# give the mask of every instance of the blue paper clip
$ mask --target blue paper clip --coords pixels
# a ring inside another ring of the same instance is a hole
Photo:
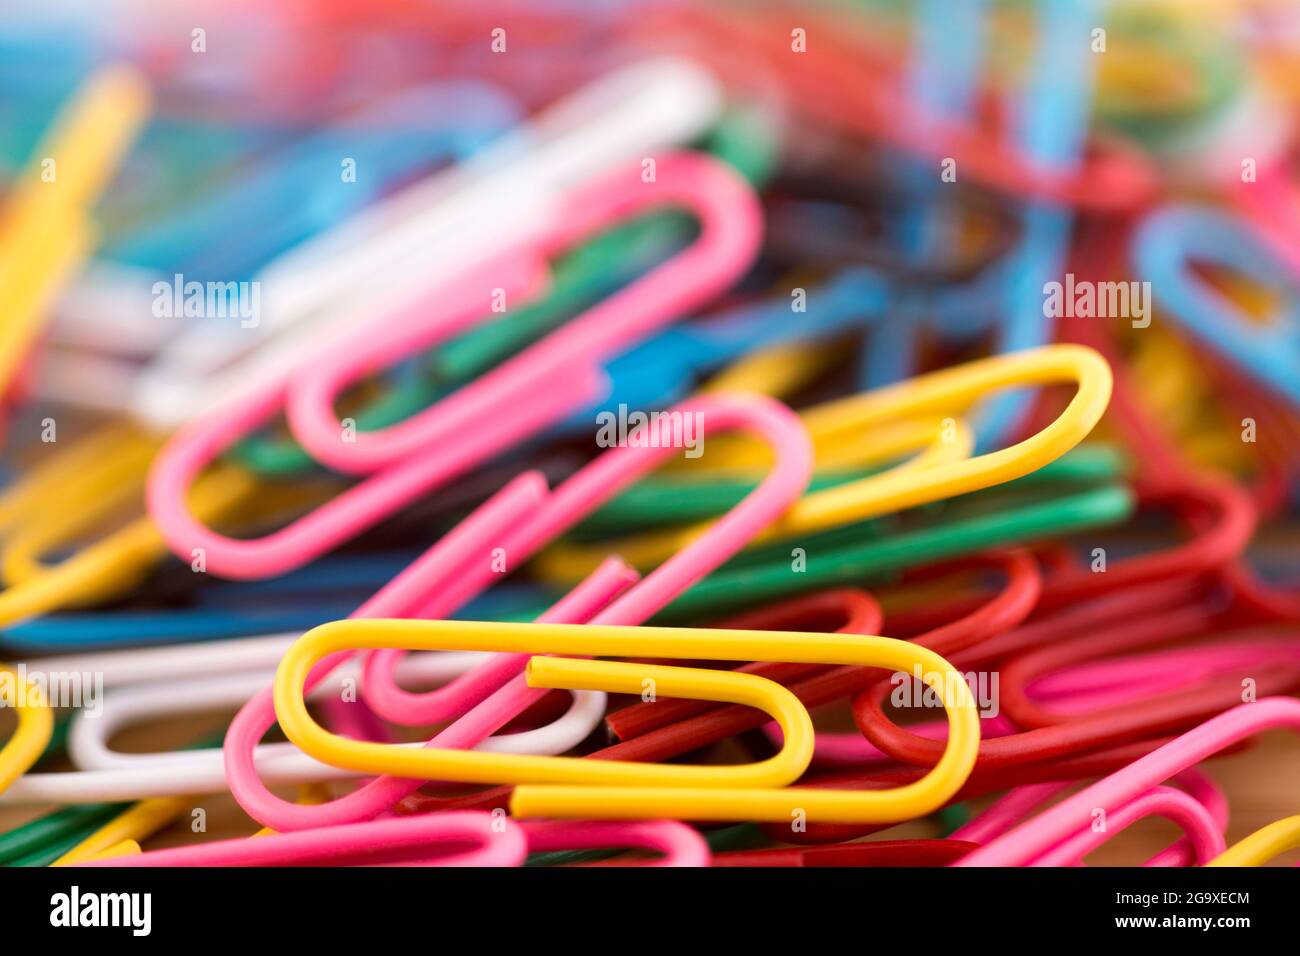
[[[898,308],[906,319],[919,318],[949,338],[968,339],[995,330],[997,351],[1008,352],[1047,344],[1052,331],[1042,312],[1044,283],[1062,270],[1073,217],[1068,211],[1042,203],[1030,203],[1021,213],[1019,243],[1007,254],[969,282],[900,292]],[[1079,161],[1087,135],[1094,74],[1093,57],[1085,41],[1093,21],[1093,0],[1062,0],[1039,8],[1037,46],[1025,92],[1020,101],[1016,143],[1023,154],[1042,167],[1069,168]],[[935,2],[924,5],[921,50],[926,53],[911,81],[922,103],[939,98],[939,109],[950,112],[960,108],[971,92],[960,85],[973,82],[982,38],[978,30],[960,34],[951,28],[952,5]],[[892,321],[882,324],[864,363],[864,385],[874,388],[904,378],[914,370],[915,322]],[[1029,396],[1018,391],[996,394],[973,419],[981,449],[1000,445],[1014,429],[1026,409]]]
[[[979,0],[954,5],[943,0],[922,0],[917,21],[916,49],[912,59],[909,83],[913,99],[935,117],[953,117],[971,113],[983,59],[986,3]],[[916,373],[917,338],[925,313],[925,298],[905,289],[901,290],[889,317],[878,324],[864,347],[859,366],[859,386],[866,391],[910,377]],[[944,219],[934,214],[933,204],[941,199],[932,169],[909,163],[904,175],[909,188],[924,199],[920,207],[899,222],[899,244],[914,262],[922,262],[953,241]]]
[[[1164,307],[1162,314],[1184,327],[1197,338],[1293,404],[1300,405],[1300,287],[1286,268],[1243,220],[1226,211],[1191,205],[1172,205],[1161,208],[1142,221],[1133,237],[1133,257],[1138,271]],[[1193,270],[1193,263],[1219,265],[1235,270],[1264,285],[1284,291],[1281,308],[1270,323],[1255,322]]]

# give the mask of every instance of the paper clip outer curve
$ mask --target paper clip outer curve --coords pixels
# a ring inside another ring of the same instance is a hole
[[[36,685],[29,681],[22,688],[18,688],[19,673],[6,666],[0,665],[0,678],[6,678],[15,698],[11,703],[17,712],[18,724],[12,736],[0,749],[0,792],[4,791],[40,758],[51,738],[54,726],[53,713]]]
[[[1300,349],[1295,345],[1300,318],[1300,290],[1286,266],[1236,217],[1207,207],[1167,206],[1143,220],[1133,239],[1133,255],[1142,274],[1150,280],[1169,307],[1170,315],[1200,340],[1252,374],[1293,405],[1300,405]],[[1261,281],[1273,281],[1289,294],[1288,306],[1271,327],[1252,323],[1242,310],[1195,272],[1193,260],[1209,260],[1244,272]]]
[[[194,548],[203,548],[210,572],[234,579],[251,579],[275,576],[303,566],[506,446],[531,434],[575,400],[581,400],[600,387],[595,369],[578,369],[544,384],[535,402],[523,404],[515,416],[499,417],[455,443],[455,453],[433,450],[371,476],[283,528],[256,539],[237,539],[214,532],[184,506],[185,490],[211,460],[277,411],[282,396],[278,387],[195,422],[178,433],[154,461],[147,487],[149,510],[170,548],[181,557],[192,554]]]

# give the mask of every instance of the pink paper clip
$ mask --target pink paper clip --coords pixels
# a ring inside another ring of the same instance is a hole
[[[519,867],[528,853],[528,837],[520,826],[493,813],[481,811],[455,811],[450,813],[378,820],[314,831],[270,834],[255,838],[237,838],[88,862],[80,865],[95,867],[156,867],[399,865],[501,867]]]
[[[460,277],[431,301],[439,302],[437,315],[427,319],[414,310],[388,315],[319,348],[263,387],[181,429],[155,459],[148,483],[148,508],[170,548],[188,561],[201,549],[210,572],[235,579],[273,576],[301,567],[386,517],[598,397],[605,379],[596,362],[708,301],[739,278],[757,255],[762,217],[751,189],[728,166],[700,154],[671,154],[658,159],[655,183],[642,182],[639,168],[615,173],[571,194],[540,241],[526,243]],[[483,318],[496,288],[523,293],[537,286],[545,257],[624,216],[668,205],[681,206],[699,216],[702,234],[687,248],[496,370],[407,421],[347,442],[332,409],[336,391],[401,355],[435,343]],[[270,420],[283,407],[298,438],[328,465],[369,477],[288,526],[259,539],[239,540],[217,533],[194,519],[185,502],[188,488],[203,469],[226,449]]]
[[[1123,805],[1224,748],[1264,730],[1285,727],[1300,731],[1300,699],[1272,697],[1241,705],[1220,714],[1107,777],[1091,785],[957,861],[956,866],[1007,866],[1034,865],[1057,858],[1055,849],[1065,841],[1087,841],[1097,810],[1113,815]]]
[[[711,861],[711,853],[707,843],[697,830],[676,820],[644,821],[554,821],[528,820],[521,824],[527,836],[529,852],[616,848],[633,848],[657,852],[663,855],[653,861],[630,863],[613,862],[609,865],[640,865],[658,867],[708,867]]]
[[[113,868],[148,867],[368,865],[400,866],[521,867],[529,853],[589,849],[642,849],[662,854],[658,859],[630,864],[663,867],[706,867],[711,857],[707,843],[697,831],[677,821],[530,821],[520,824],[500,814],[480,811],[455,811],[444,813],[390,818],[293,833],[269,834],[255,839],[237,838],[87,862],[78,865]]]
[[[559,486],[521,521],[515,509],[492,500],[450,533],[422,559],[421,587],[397,599],[391,595],[413,571],[414,566],[384,589],[354,616],[444,618],[500,577],[492,568],[491,552],[500,547],[514,567],[673,453],[670,447],[621,446],[609,450]],[[782,404],[762,396],[716,395],[685,402],[672,411],[700,415],[713,432],[747,426],[775,450],[775,465],[760,485],[701,536],[611,603],[582,618],[568,617],[571,595],[549,612],[546,619],[628,624],[643,622],[686,588],[726,561],[797,499],[809,481],[812,468],[812,446],[798,417]],[[367,704],[382,717],[394,712],[415,725],[459,718],[426,744],[431,747],[471,748],[548,692],[527,687],[521,676],[530,654],[497,654],[468,674],[429,694],[409,694],[396,686],[393,672],[402,652],[371,656],[363,684]],[[270,687],[251,699],[230,724],[225,743],[227,777],[233,794],[248,814],[280,832],[372,819],[424,784],[420,781],[380,776],[343,798],[313,807],[290,803],[273,795],[255,773],[254,746],[276,720]],[[600,582],[628,572],[622,562],[608,561],[584,585],[610,594]],[[305,686],[314,687],[351,652],[325,658],[313,670]],[[436,569],[442,583],[429,592],[427,584]],[[381,677],[383,689],[396,695],[372,694]]]
[[[1104,827],[1091,827],[1068,838],[1033,861],[1032,866],[1081,866],[1083,857],[1133,824],[1149,816],[1161,816],[1181,827],[1186,835],[1181,842],[1190,846],[1195,861],[1203,864],[1217,856],[1226,848],[1223,832],[1206,806],[1189,794],[1169,786],[1158,786],[1144,792],[1106,814]]]
[[[1169,815],[1183,825],[1188,834],[1144,863],[1148,867],[1183,866],[1213,858],[1228,822],[1229,808],[1223,791],[1204,773],[1194,768],[1189,768],[1174,776],[1184,795],[1200,804],[1206,814],[1194,810],[1187,814],[1181,800],[1174,801],[1176,807],[1163,797],[1149,799],[1155,791],[1149,791],[1121,807],[1119,812],[1108,817],[1101,838],[1113,836],[1146,814]],[[952,839],[984,844],[1009,831],[1035,809],[1072,786],[1069,781],[1018,786],[988,807],[985,811],[950,835]],[[1090,837],[1087,846],[1076,845],[1070,840],[1060,844],[1050,852],[1059,856],[1059,865],[1080,865],[1083,856],[1097,845]]]
[[[1259,174],[1257,181],[1239,184],[1236,193],[1241,208],[1263,240],[1268,243],[1277,257],[1289,266],[1294,275],[1300,276],[1300,250],[1297,246],[1297,240],[1300,236],[1300,191],[1290,174],[1291,170],[1286,162],[1279,162]]]
[[[536,392],[537,384],[573,367],[596,367],[670,321],[726,291],[754,261],[761,233],[761,212],[750,188],[730,167],[703,154],[673,153],[657,158],[655,183],[644,183],[638,171],[625,170],[572,193],[551,228],[538,239],[517,247],[513,254],[528,264],[527,273],[545,274],[548,261],[613,224],[653,208],[675,207],[690,211],[700,224],[700,234],[691,246],[643,278],[618,291],[530,347],[428,409],[382,430],[357,433],[344,443],[335,407],[344,389],[387,364],[420,353],[442,337],[438,316],[418,319],[380,337],[365,329],[337,340],[308,368],[301,368],[289,385],[285,414],[296,438],[320,462],[343,473],[368,474],[445,442],[491,415],[511,415]]]

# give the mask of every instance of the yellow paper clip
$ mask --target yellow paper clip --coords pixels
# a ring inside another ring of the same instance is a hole
[[[125,840],[90,857],[90,859],[97,860],[111,859],[117,857],[138,855],[143,852],[141,845],[136,840]]]
[[[18,672],[0,664],[0,705],[14,709],[18,719],[17,727],[12,736],[0,750],[0,793],[6,789],[29,769],[41,757],[51,738],[54,724],[52,712],[43,698],[39,687],[30,681],[22,681]]]
[[[138,517],[56,565],[39,564],[40,553],[74,538],[78,532],[91,530],[104,513],[103,502],[92,498],[62,498],[60,521],[24,523],[12,530],[1,562],[7,575],[13,575],[17,582],[0,593],[0,627],[57,610],[102,600],[138,583],[169,550],[149,517]],[[192,492],[193,508],[214,518],[225,516],[248,499],[256,484],[249,475],[232,467],[224,467],[204,477]]]
[[[925,447],[923,454],[885,472],[805,495],[751,544],[785,538],[856,522],[1004,483],[1031,473],[1066,453],[1087,436],[1103,415],[1109,401],[1113,379],[1107,362],[1094,350],[1078,345],[1054,345],[972,362],[810,409],[801,416],[818,450],[834,442],[870,442],[881,458],[893,457],[910,448]],[[1075,394],[1058,418],[1036,434],[1005,448],[970,458],[970,434],[959,417],[994,390],[1068,382],[1076,384]],[[639,534],[586,546],[554,545],[537,560],[542,575],[571,581],[585,574],[608,553],[615,552],[640,570],[657,564],[698,536],[707,525],[693,525]],[[734,445],[709,452],[715,466],[747,461],[744,449]],[[819,468],[829,464],[819,453]]]
[[[1300,846],[1300,814],[1276,821],[1256,831],[1232,846],[1205,865],[1213,867],[1231,867],[1260,866],[1277,856]]]
[[[128,66],[113,66],[98,72],[85,84],[38,146],[32,161],[14,186],[0,214],[0,301],[5,302],[6,318],[0,325],[0,394],[6,392],[57,290],[95,245],[89,210],[117,168],[149,113],[150,97],[147,84],[139,72]],[[4,789],[40,756],[52,733],[53,715],[38,695],[20,709],[19,730],[0,753],[0,790]],[[58,607],[69,589],[41,584],[18,593],[14,588],[0,595],[0,617],[5,624]],[[21,506],[3,516],[6,522],[25,514]],[[106,576],[114,573],[111,564],[95,571]]]
[[[942,805],[961,787],[974,765],[979,741],[979,719],[964,677],[937,654],[909,642],[865,635],[615,626],[355,619],[323,625],[305,634],[285,654],[275,676],[274,699],[278,719],[288,738],[315,758],[340,768],[419,779],[518,784],[511,805],[516,816],[557,816],[787,821],[797,812],[811,822],[894,822],[921,816]],[[319,726],[309,714],[303,692],[304,680],[315,663],[337,650],[391,648],[414,650],[473,650],[682,659],[797,662],[877,667],[913,674],[918,668],[924,682],[939,693],[948,711],[949,739],[940,761],[920,780],[888,791],[850,791],[786,787],[806,770],[813,748],[813,725],[801,703],[787,689],[765,679],[729,671],[546,657],[532,657],[525,675],[530,686],[659,695],[742,704],[761,708],[778,720],[785,740],[782,750],[769,760],[738,766],[687,766],[494,753],[433,748],[412,749],[340,737]]]
[[[0,593],[0,626],[57,610],[86,605],[114,597],[139,584],[161,560],[171,553],[150,517],[142,514],[145,481],[152,458],[163,439],[124,425],[111,425],[68,446],[0,495],[0,530],[5,531],[0,570],[9,588]],[[207,522],[236,517],[253,520],[275,515],[312,497],[297,487],[260,486],[251,474],[233,465],[219,465],[203,476],[190,492],[190,507]],[[80,543],[116,519],[119,526],[54,565],[43,559],[51,551]]]
[[[6,391],[56,290],[95,245],[88,212],[130,146],[148,114],[151,99],[146,82],[140,73],[129,66],[112,66],[94,75],[81,89],[37,148],[32,161],[17,181],[0,214],[0,301],[5,302],[6,318],[0,325],[0,393]]]
[[[73,865],[99,858],[129,841],[138,849],[140,840],[150,836],[167,826],[183,814],[190,804],[189,798],[166,797],[142,800],[109,821],[51,864],[55,866]]]

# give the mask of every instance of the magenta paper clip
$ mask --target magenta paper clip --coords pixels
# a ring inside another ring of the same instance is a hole
[[[398,865],[505,867],[521,866],[528,852],[528,838],[521,827],[497,814],[481,811],[457,811],[446,813],[391,818],[312,831],[231,839],[88,862],[80,865],[95,867],[160,867]]]
[[[1207,807],[1191,795],[1171,787],[1157,786],[1124,803],[1104,817],[1105,827],[1093,826],[1068,838],[1033,861],[1033,866],[1066,866],[1081,865],[1084,856],[1138,821],[1149,816],[1161,816],[1181,827],[1186,835],[1184,839],[1191,847],[1195,861],[1203,864],[1219,855],[1226,847],[1223,833]]]
[[[200,551],[210,572],[230,578],[261,578],[285,573],[306,564],[434,490],[598,398],[604,388],[604,375],[589,357],[605,355],[698,308],[735,282],[756,256],[762,223],[755,197],[743,180],[723,164],[702,155],[674,154],[661,159],[654,184],[641,182],[640,171],[620,173],[574,193],[540,243],[520,246],[468,272],[425,301],[368,323],[341,344],[327,343],[260,388],[182,428],[162,450],[153,464],[148,483],[148,508],[170,548],[188,562]],[[597,227],[664,204],[686,206],[700,215],[703,233],[690,246],[521,355],[405,423],[348,442],[332,410],[335,391],[406,351],[435,343],[483,319],[496,292],[525,295],[540,284],[547,256]],[[333,465],[369,477],[290,525],[258,539],[240,540],[219,534],[195,519],[185,503],[189,486],[217,456],[270,420],[288,403],[298,439]]]
[[[522,867],[529,853],[589,849],[641,849],[663,854],[659,859],[633,864],[666,867],[706,867],[712,859],[707,843],[697,831],[677,821],[531,821],[520,824],[497,812],[455,811],[442,813],[390,818],[285,834],[270,834],[255,839],[239,838],[87,862],[82,866],[115,868],[136,867],[404,865],[474,867]]]
[[[1242,183],[1238,188],[1237,195],[1242,209],[1256,230],[1280,260],[1286,263],[1293,275],[1300,277],[1300,190],[1291,177],[1287,163],[1280,163],[1260,173],[1257,182]]]
[[[528,489],[505,490],[454,529],[419,562],[375,596],[353,616],[444,618],[501,577],[493,569],[492,552],[502,553],[515,568],[560,533],[581,520],[674,452],[673,447],[617,446],[597,458],[520,518],[520,498]],[[675,408],[673,413],[698,415],[712,434],[746,426],[775,452],[775,466],[759,485],[702,535],[605,607],[583,604],[587,615],[574,617],[571,595],[546,614],[545,620],[621,624],[639,624],[672,601],[677,595],[729,559],[801,495],[812,473],[812,445],[798,417],[781,403],[762,396],[719,394],[696,399]],[[403,653],[397,650],[370,655],[362,684],[368,706],[383,718],[394,712],[414,725],[456,720],[425,745],[446,748],[472,748],[548,692],[526,686],[521,676],[530,654],[496,654],[471,672],[428,694],[411,694],[395,685],[395,668]],[[243,706],[230,725],[225,742],[226,771],[232,794],[252,817],[280,832],[374,818],[423,785],[423,781],[380,776],[340,799],[316,806],[296,805],[272,795],[255,771],[254,747],[276,720],[270,686]],[[583,584],[604,596],[613,591],[604,581],[626,582],[627,567],[610,559]],[[314,688],[352,652],[341,652],[319,661],[304,684]],[[418,579],[417,586],[404,586],[407,575]],[[431,579],[442,583],[429,591]]]
[[[1091,785],[957,861],[956,866],[1011,866],[1047,864],[1058,855],[1053,851],[1065,841],[1078,841],[1081,848],[1088,839],[1098,810],[1113,816],[1123,805],[1224,748],[1264,730],[1283,727],[1300,731],[1300,699],[1272,697],[1240,705],[1215,717],[1107,777]]]
[[[529,820],[520,824],[527,835],[529,853],[569,850],[632,848],[653,851],[663,855],[652,861],[637,861],[628,865],[667,867],[708,867],[711,862],[711,853],[707,843],[697,830],[676,820],[643,821],[551,821]]]
[[[1105,818],[1105,828],[1087,832],[1061,842],[1035,863],[1045,865],[1050,858],[1056,866],[1079,866],[1086,854],[1133,823],[1149,815],[1165,816],[1182,826],[1187,835],[1146,862],[1149,867],[1183,866],[1212,859],[1222,850],[1229,809],[1224,793],[1208,776],[1192,767],[1172,778],[1182,788],[1158,787],[1141,794]],[[983,844],[1008,831],[1032,811],[1073,786],[1069,780],[1018,787],[1007,793],[978,816],[952,834],[951,838]]]

